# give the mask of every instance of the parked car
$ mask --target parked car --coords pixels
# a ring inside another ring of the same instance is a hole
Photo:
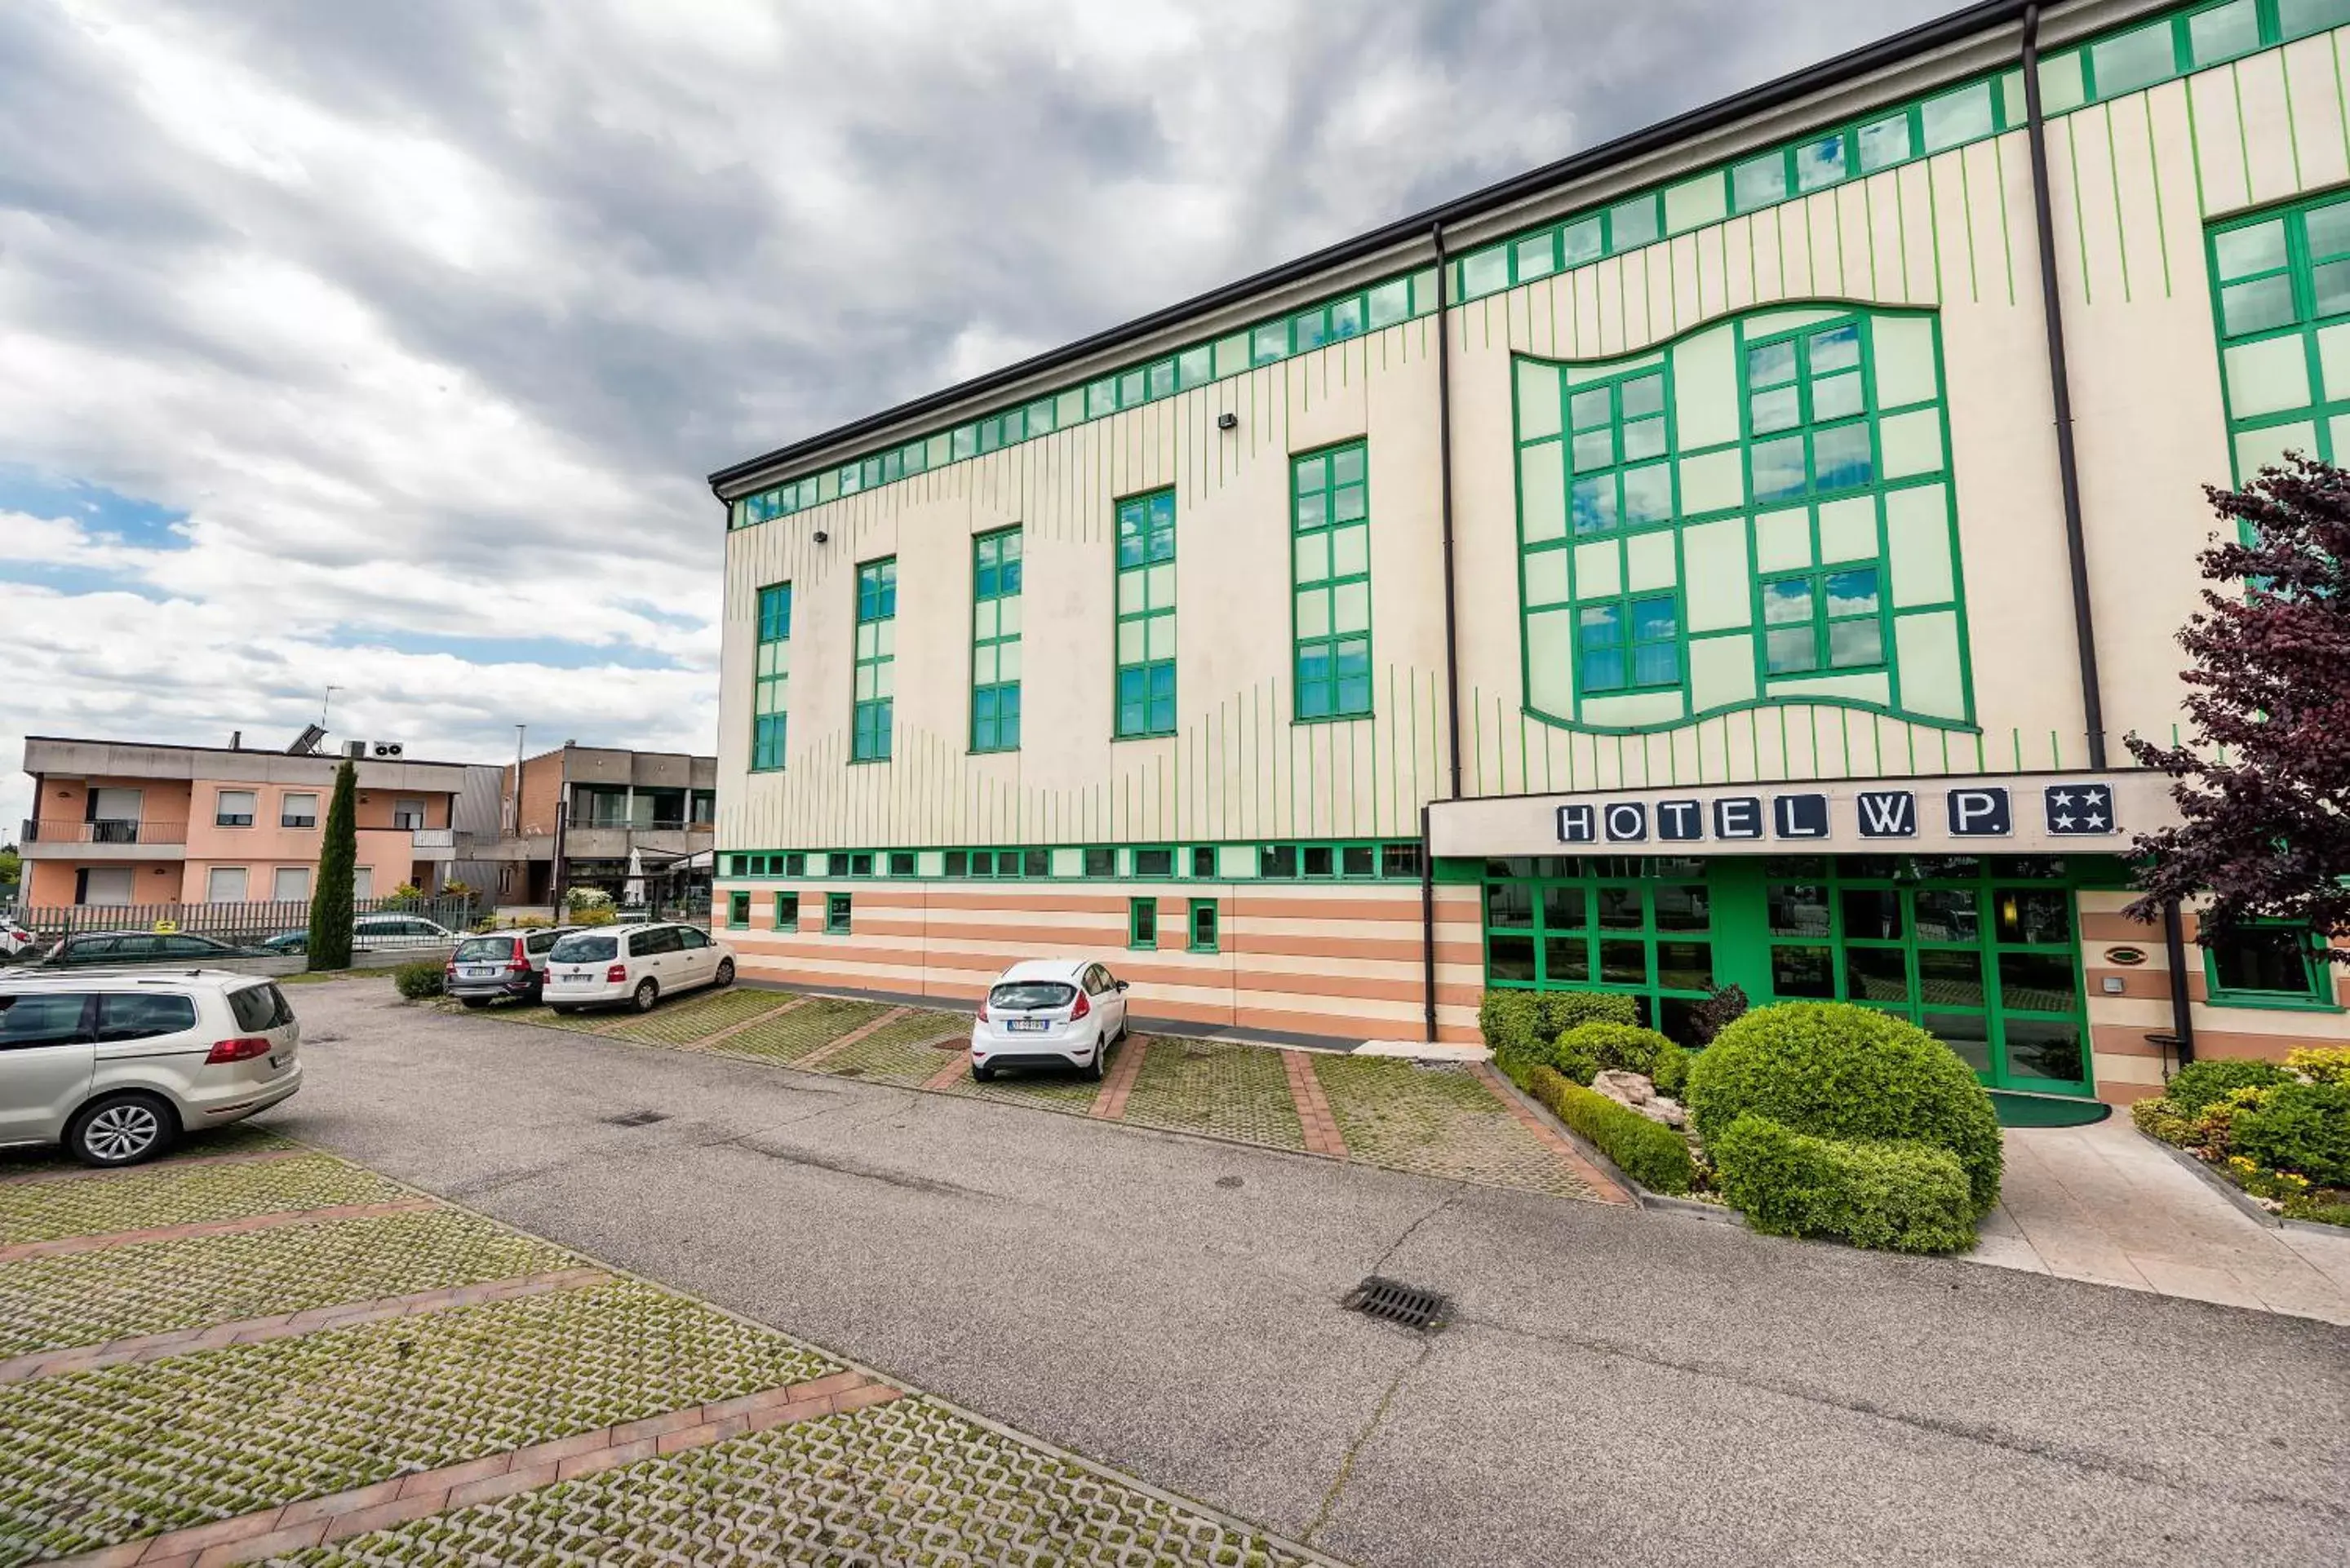
[[[163,1153],[184,1133],[233,1123],[286,1098],[300,1088],[299,1029],[287,998],[268,978],[199,969],[191,971],[55,973],[26,971],[0,977],[0,1146],[62,1142],[75,1158],[92,1166],[127,1166]]]
[[[454,944],[459,939],[459,934],[433,921],[416,916],[395,914],[373,914],[356,917],[352,925],[352,951],[372,951]],[[269,938],[262,945],[273,952],[282,954],[307,953],[307,929],[283,932]]]
[[[458,999],[468,1008],[484,1008],[501,997],[536,1002],[543,995],[548,956],[559,940],[575,928],[563,927],[469,935],[460,939],[444,969],[444,993]]]
[[[149,931],[94,931],[68,933],[39,962],[39,967],[49,968],[161,963],[213,963],[224,958],[266,956],[267,949],[237,944],[194,933],[160,933]]]
[[[640,1012],[651,1011],[661,996],[703,985],[730,986],[736,976],[735,956],[730,946],[691,925],[661,923],[577,929],[560,937],[547,957],[545,983],[546,1002],[556,1012],[569,1012],[586,1006],[626,1002]]]
[[[0,918],[0,958],[16,959],[35,953],[41,945],[41,939],[31,929],[12,918]]]
[[[1032,960],[1013,965],[993,983],[975,1017],[971,1044],[972,1077],[985,1082],[1003,1067],[1072,1067],[1099,1080],[1108,1046],[1128,1035],[1127,982],[1115,978],[1103,963],[1081,960]]]

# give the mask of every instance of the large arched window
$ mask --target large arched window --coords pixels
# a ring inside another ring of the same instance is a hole
[[[1525,707],[1553,724],[1599,731],[1657,730],[1720,711],[1773,702],[1833,703],[1872,709],[1934,724],[1965,727],[1972,720],[1937,323],[1930,314],[1837,305],[1771,307],[1711,325],[1644,353],[1601,362],[1562,363],[1522,357],[1515,362]]]

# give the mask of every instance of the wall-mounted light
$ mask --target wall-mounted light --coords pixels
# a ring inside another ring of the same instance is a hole
[[[1236,429],[1239,422],[1235,412],[1224,411],[1218,416],[1217,428],[1222,431],[1229,431]]]
[[[2125,980],[2119,976],[2101,976],[2101,983],[2103,993],[2110,995],[2123,994],[2125,988]]]
[[[827,544],[829,536],[827,532],[820,528],[813,532],[813,543],[819,545]]]

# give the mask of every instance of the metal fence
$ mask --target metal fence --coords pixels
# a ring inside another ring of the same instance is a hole
[[[93,931],[177,932],[202,935],[243,945],[255,944],[286,933],[307,930],[311,911],[310,900],[304,900],[20,908],[12,916],[38,937],[51,940],[71,933]],[[481,906],[472,898],[388,898],[354,901],[354,920],[373,917],[405,917],[461,933],[481,915]],[[385,930],[373,945],[389,945],[391,940],[411,934]],[[429,945],[434,940],[430,932],[412,932],[416,945]]]

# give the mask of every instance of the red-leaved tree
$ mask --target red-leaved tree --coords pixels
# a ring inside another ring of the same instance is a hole
[[[2251,542],[2218,542],[2200,555],[2203,607],[2177,636],[2193,662],[2182,674],[2194,733],[2189,745],[2162,747],[2131,734],[2126,743],[2139,764],[2168,774],[2183,823],[2137,838],[2137,848],[2152,858],[2137,883],[2145,895],[2128,909],[2136,919],[2156,919],[2165,899],[2207,898],[2203,926],[2222,934],[2256,917],[2305,921],[2323,937],[2350,930],[2350,472],[2295,455],[2236,493],[2206,487],[2211,506]]]

